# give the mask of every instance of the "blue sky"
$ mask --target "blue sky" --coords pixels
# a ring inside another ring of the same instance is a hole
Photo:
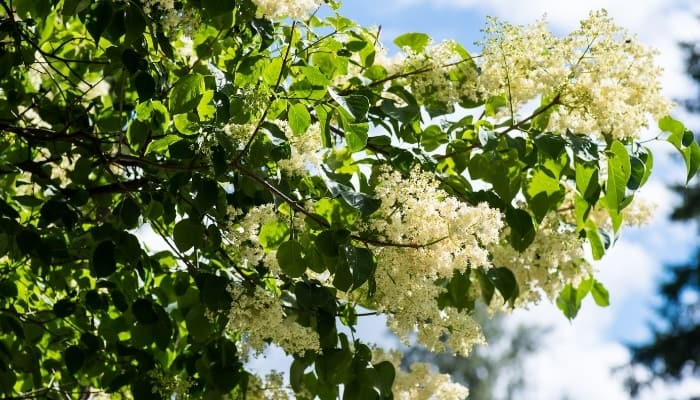
[[[530,389],[526,398],[541,399],[614,399],[626,397],[618,379],[610,375],[610,368],[624,364],[629,356],[621,342],[639,341],[649,336],[647,323],[652,316],[651,307],[658,302],[655,293],[656,284],[663,275],[663,264],[682,262],[687,259],[697,243],[697,227],[691,224],[670,224],[666,218],[678,200],[666,187],[670,176],[677,183],[683,176],[683,170],[669,145],[660,143],[652,145],[657,155],[655,170],[651,180],[641,195],[658,205],[656,217],[647,227],[629,229],[623,233],[616,246],[599,265],[599,277],[610,290],[612,305],[602,310],[589,301],[575,321],[569,324],[553,305],[545,303],[526,311],[518,311],[511,317],[512,323],[534,323],[552,326],[553,330],[540,353],[527,361]],[[684,76],[682,54],[676,45],[677,41],[700,38],[700,22],[694,17],[700,13],[697,1],[640,0],[635,2],[595,0],[584,1],[540,0],[521,1],[495,0],[487,2],[472,0],[348,0],[340,12],[366,26],[381,25],[383,42],[388,43],[399,34],[407,32],[422,32],[430,34],[436,41],[449,38],[456,40],[472,51],[477,51],[473,43],[478,40],[487,14],[513,23],[528,24],[545,15],[553,31],[561,34],[576,28],[579,21],[593,9],[606,8],[618,24],[639,35],[641,41],[660,50],[658,61],[665,69],[663,84],[667,95],[675,99],[694,96],[697,92],[694,84]],[[700,382],[690,380],[679,386],[657,385],[644,398],[650,399],[667,398],[700,393]],[[697,130],[700,126],[697,116],[690,116],[677,108],[673,114]]]

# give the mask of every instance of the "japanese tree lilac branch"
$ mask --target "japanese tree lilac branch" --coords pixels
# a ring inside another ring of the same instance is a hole
[[[272,193],[278,196],[284,201],[289,204],[292,209],[301,213],[320,225],[330,229],[328,222],[307,210],[295,200],[288,195],[253,172],[241,165],[238,161],[234,160],[232,166],[241,173],[251,178],[263,186]],[[372,245],[382,247],[389,247],[410,248],[417,249],[427,247],[435,244],[443,240],[447,239],[447,237],[439,238],[426,243],[397,243],[368,238],[355,234],[349,235],[353,239],[368,245]]]
[[[239,162],[248,152],[262,126],[265,121],[274,101],[270,99],[250,137],[243,148],[233,162]],[[296,21],[293,21],[290,31],[289,38],[289,42],[282,60],[280,71],[277,77],[273,90],[276,91],[282,80],[284,73],[285,67],[287,63],[292,45],[292,41],[296,25]]]
[[[543,107],[541,107],[536,110],[529,116],[521,121],[513,124],[500,133],[504,134],[514,130],[520,130],[524,124],[528,123],[536,117],[544,113],[548,110],[556,105],[560,105],[560,92],[552,100],[552,101]]]
[[[372,82],[367,85],[369,87],[375,87],[394,80],[397,79],[409,77],[437,70],[442,68],[446,68],[458,65],[465,62],[470,61],[467,59],[457,61],[437,66],[433,66],[421,68],[412,71],[396,73],[392,75],[386,77]],[[347,90],[338,91],[338,94],[343,95],[347,95],[351,93],[353,89],[345,89]]]

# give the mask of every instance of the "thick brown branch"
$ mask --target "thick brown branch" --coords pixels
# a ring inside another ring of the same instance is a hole
[[[0,122],[0,131],[10,132],[18,135],[31,143],[52,142],[68,142],[88,149],[92,151],[99,151],[101,143],[100,139],[85,132],[78,132],[67,134],[43,128],[29,127],[22,127],[10,124],[6,122]]]

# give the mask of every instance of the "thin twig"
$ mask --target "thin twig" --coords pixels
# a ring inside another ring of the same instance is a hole
[[[274,98],[271,98],[263,112],[256,126],[247,142],[236,158],[235,157],[234,162],[238,162],[247,154],[263,124],[274,102]],[[276,91],[280,84],[284,73],[286,63],[287,63],[291,48],[296,22],[295,20],[291,26],[288,46],[283,57],[281,67],[274,86],[273,90]]]

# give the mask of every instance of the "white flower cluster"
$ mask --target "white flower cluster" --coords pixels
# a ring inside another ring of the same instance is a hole
[[[162,13],[161,21],[165,30],[169,31],[173,28],[177,27],[180,21],[180,17],[175,9],[174,0],[145,0],[143,3],[143,9],[146,15],[148,15],[152,18],[156,19],[156,13]]]
[[[294,398],[294,392],[285,384],[284,375],[280,372],[274,370],[262,378],[251,373],[247,387],[246,398],[250,400],[288,400]]]
[[[542,98],[550,101],[556,98],[559,102],[553,109],[548,128],[554,131],[563,132],[568,129],[578,133],[609,134],[617,138],[636,137],[651,117],[658,118],[668,113],[672,105],[661,93],[660,80],[661,69],[653,63],[656,52],[643,46],[625,30],[615,25],[605,11],[601,10],[590,14],[581,24],[581,28],[562,38],[558,38],[549,33],[543,21],[527,27],[517,26],[491,20],[485,31],[487,38],[482,42],[484,54],[479,58],[481,71],[479,87],[484,97],[500,95],[508,99],[509,107],[517,115],[517,108],[527,101]]]
[[[491,208],[485,203],[471,206],[448,194],[438,187],[438,183],[432,175],[414,169],[408,178],[404,178],[396,171],[383,170],[377,178],[376,197],[382,200],[381,206],[368,223],[367,229],[376,232],[379,238],[394,243],[409,243],[419,245],[428,245],[413,249],[408,249],[388,246],[379,250],[379,256],[388,260],[385,264],[405,263],[405,258],[411,259],[411,272],[433,279],[452,276],[454,270],[464,271],[468,267],[489,267],[488,253],[484,245],[498,241],[500,231],[503,226],[500,211]],[[392,260],[397,256],[400,260]]]
[[[320,0],[253,0],[253,2],[261,13],[271,19],[278,19],[286,17],[294,19],[301,19],[313,10],[319,7],[320,3]]]
[[[547,215],[538,228],[534,241],[525,251],[519,252],[511,247],[507,239],[509,231],[504,229],[502,243],[490,247],[493,265],[499,267],[506,267],[512,271],[519,286],[520,293],[516,301],[516,305],[525,306],[539,302],[543,293],[549,300],[555,300],[563,288],[569,283],[575,286],[583,279],[593,272],[590,263],[584,258],[583,241],[570,225],[561,223],[559,213],[553,212]]]
[[[247,142],[255,129],[255,125],[251,124],[237,124],[232,123],[226,124],[223,128],[224,133],[241,146]]]
[[[435,285],[435,280],[441,278],[451,279],[455,271],[464,271],[469,267],[491,267],[488,252],[483,246],[498,242],[500,230],[503,225],[500,212],[483,204],[472,206],[462,202],[438,188],[435,180],[426,173],[414,171],[408,179],[404,179],[396,172],[382,172],[378,179],[376,194],[383,202],[375,217],[367,223],[366,229],[376,232],[379,238],[394,243],[408,243],[424,245],[416,248],[388,246],[376,249],[377,265],[376,275],[377,291],[373,299],[378,309],[389,314],[388,323],[390,328],[405,341],[412,333],[417,332],[418,340],[432,350],[467,354],[473,344],[484,342],[478,325],[468,314],[449,308],[440,311],[436,299],[444,289]]]
[[[435,45],[428,46],[421,52],[415,52],[408,48],[404,49],[405,57],[402,62],[396,62],[388,66],[391,74],[406,74],[406,79],[412,93],[420,103],[427,99],[449,105],[453,105],[459,102],[462,96],[476,101],[477,96],[476,92],[477,72],[472,59],[465,59],[457,50],[457,43],[448,40]]]
[[[458,383],[452,381],[449,374],[442,374],[434,372],[430,365],[426,363],[415,363],[411,365],[409,371],[404,371],[399,368],[401,361],[401,353],[397,351],[385,352],[380,349],[374,349],[372,363],[378,363],[384,361],[388,361],[392,363],[396,370],[396,374],[392,390],[395,399],[400,400],[463,400],[468,396],[469,390],[464,386]]]
[[[320,344],[318,334],[312,329],[298,324],[294,319],[287,317],[282,305],[281,299],[268,292],[260,287],[256,287],[253,293],[238,284],[232,284],[229,290],[234,300],[229,315],[228,327],[231,331],[243,333],[243,342],[259,353],[263,351],[268,340],[279,346],[289,354],[303,355],[305,351],[320,352]]]
[[[168,376],[161,370],[155,369],[148,372],[148,374],[154,383],[152,388],[152,392],[165,398],[184,399],[188,398],[190,390],[194,383],[192,379],[188,377],[176,376]],[[93,397],[90,397],[94,399],[98,396]]]
[[[181,32],[190,33],[195,31],[199,23],[199,17],[196,13],[194,8],[185,8],[185,11],[176,9],[174,0],[143,0],[143,7],[144,13],[154,20],[159,21],[163,29],[167,33]]]
[[[318,170],[323,160],[323,147],[321,137],[320,127],[318,123],[312,124],[307,131],[299,135],[293,134],[285,121],[279,121],[278,126],[284,131],[289,143],[291,150],[291,158],[278,161],[277,165],[280,170],[290,175],[307,176],[311,169]]]
[[[485,100],[493,96],[505,96],[515,112],[520,105],[541,95],[549,95],[556,91],[566,81],[568,73],[564,54],[555,37],[549,31],[543,19],[528,27],[514,26],[489,17],[487,26],[484,30],[486,37],[482,42],[483,54],[478,59],[482,72],[479,78],[479,91]]]
[[[266,253],[260,244],[259,237],[260,230],[263,225],[267,223],[278,219],[273,204],[266,204],[250,208],[244,217],[228,230],[228,239],[230,244],[230,248],[238,252],[231,255],[235,261],[240,262],[243,268],[256,267],[262,260],[268,268],[274,273],[279,272],[279,266],[276,259],[276,252],[272,251]],[[233,209],[229,214],[234,217],[240,214],[241,211]]]

